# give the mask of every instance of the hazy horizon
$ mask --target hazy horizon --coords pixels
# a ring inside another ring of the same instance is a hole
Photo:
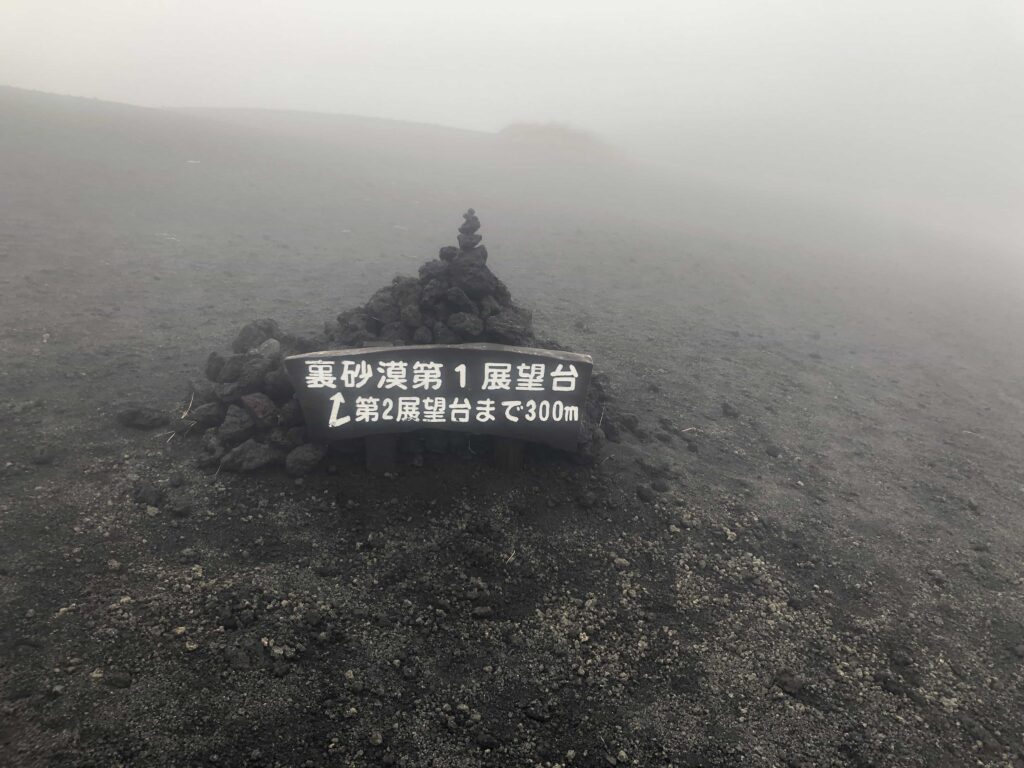
[[[675,178],[848,211],[852,215],[917,228],[963,246],[1014,254],[1024,241],[1024,99],[1018,83],[1024,68],[1024,8],[1007,0],[982,5],[951,2],[872,2],[841,8],[799,0],[772,3],[648,2],[625,7],[611,3],[547,2],[486,9],[458,0],[423,5],[391,2],[366,7],[313,1],[279,7],[264,3],[175,4],[103,0],[85,7],[53,2],[9,2],[0,7],[0,81],[10,86],[160,108],[250,108],[336,113],[492,131],[517,122],[562,123],[599,135],[636,160]]]

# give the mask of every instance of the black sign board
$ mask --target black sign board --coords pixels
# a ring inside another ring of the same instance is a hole
[[[456,345],[427,345],[331,350],[287,357],[284,365],[297,392],[310,437],[320,442],[433,428],[487,434],[545,443],[564,450],[576,450],[593,361],[588,355],[491,344],[464,344]]]

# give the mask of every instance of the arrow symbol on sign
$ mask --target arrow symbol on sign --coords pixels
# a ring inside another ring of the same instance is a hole
[[[341,426],[347,423],[352,419],[348,416],[339,416],[340,408],[345,402],[343,394],[339,392],[330,397],[333,404],[331,414],[329,420],[329,427],[333,428]]]

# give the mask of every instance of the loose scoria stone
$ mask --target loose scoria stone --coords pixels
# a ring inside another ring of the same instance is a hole
[[[216,382],[220,381],[220,374],[225,362],[225,358],[217,352],[211,352],[207,359],[204,374],[211,382]]]
[[[257,442],[253,439],[249,439],[227,453],[221,461],[221,466],[224,470],[236,472],[251,472],[276,463],[280,461],[281,455],[271,447]]]
[[[477,316],[464,312],[457,312],[449,317],[448,322],[448,327],[453,331],[467,338],[474,339],[479,337],[483,332],[484,328],[484,324]]]
[[[480,299],[494,292],[498,284],[497,279],[489,269],[483,264],[466,264],[453,269],[451,279],[453,284],[462,289],[470,299]]]
[[[265,375],[274,368],[274,361],[253,353],[244,361],[241,373],[237,380],[240,390],[243,394],[260,391],[263,387]]]
[[[236,382],[241,375],[246,359],[246,355],[242,354],[236,354],[223,359],[220,365],[216,366],[215,362],[208,360],[207,367],[208,371],[216,369],[216,375],[214,380],[219,383],[231,383]]]
[[[326,446],[310,443],[306,443],[289,452],[286,458],[286,470],[289,475],[299,477],[307,475],[314,471],[327,454]]]
[[[433,279],[443,279],[447,272],[447,265],[444,261],[438,260],[432,260],[422,265],[419,269],[419,274],[422,281],[427,282]]]
[[[480,244],[482,240],[482,236],[478,234],[467,234],[459,232],[458,241],[460,249],[464,251],[468,251],[471,250]]]
[[[102,679],[105,684],[109,687],[124,689],[130,687],[132,683],[132,678],[130,674],[126,672],[113,671],[105,673]]]
[[[278,323],[272,319],[258,319],[244,326],[232,344],[232,349],[237,353],[244,353],[260,345],[271,338],[279,338],[282,334]]]
[[[474,313],[476,312],[476,308],[473,302],[462,288],[453,286],[446,291],[444,295],[445,299],[454,307],[459,311]]]
[[[230,405],[224,420],[217,432],[220,442],[227,446],[232,446],[242,442],[251,437],[255,430],[255,422],[248,413],[237,405]]]
[[[210,402],[191,409],[185,419],[195,422],[195,428],[202,429],[217,426],[223,421],[226,414],[225,408],[221,403],[215,402]]]
[[[410,328],[416,328],[422,325],[422,314],[419,307],[413,303],[402,305],[400,312],[400,318],[403,323]]]
[[[270,338],[258,346],[255,351],[256,354],[274,363],[278,362],[282,359],[283,350],[281,342],[274,338]]]
[[[257,392],[242,396],[241,399],[242,404],[249,413],[261,426],[270,427],[277,425],[281,419],[277,408],[271,398],[262,393]]]
[[[433,328],[434,343],[441,344],[458,344],[461,340],[458,334],[453,331],[446,325],[442,321],[437,321]]]
[[[486,328],[489,339],[501,343],[513,345],[522,345],[528,343],[532,336],[532,319],[525,311],[512,308],[506,308],[497,314],[487,318],[486,323]]]
[[[434,308],[444,299],[449,288],[447,280],[443,278],[431,278],[424,287],[421,296],[422,308]]]
[[[305,437],[305,429],[301,427],[292,428],[287,430],[278,427],[271,430],[267,437],[267,442],[271,447],[286,454],[306,442]]]
[[[293,398],[285,403],[280,410],[280,418],[281,416],[280,426],[287,429],[293,427],[300,426],[304,423],[300,406],[297,400]]]
[[[169,420],[169,415],[157,408],[143,404],[131,403],[120,408],[116,414],[117,421],[124,426],[136,429],[145,430],[152,429],[167,424]]]
[[[463,213],[464,222],[459,228],[459,233],[470,234],[477,232],[481,225],[479,218],[475,214],[474,209],[470,208],[464,215]]]
[[[280,403],[285,402],[291,398],[294,394],[294,389],[285,371],[280,368],[276,368],[265,375],[263,385],[263,391],[276,402]]]
[[[805,679],[790,669],[782,669],[775,675],[775,683],[786,693],[792,696],[796,696],[801,693],[806,683]]]
[[[384,340],[393,342],[400,345],[406,341],[407,331],[405,324],[400,321],[388,322],[381,330],[380,334],[380,338]]]

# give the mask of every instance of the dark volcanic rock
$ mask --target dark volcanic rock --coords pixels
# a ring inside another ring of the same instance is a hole
[[[437,307],[446,296],[449,286],[447,279],[436,277],[428,280],[421,293],[421,308]]]
[[[486,319],[486,331],[487,339],[494,342],[513,345],[525,345],[532,339],[532,317],[527,311],[520,309],[508,308]]]
[[[512,306],[513,303],[511,293],[507,286],[499,279],[494,292],[494,296],[497,302],[502,306]]]
[[[499,745],[498,740],[491,734],[487,732],[481,732],[476,735],[475,739],[477,746],[483,749],[496,749]]]
[[[443,261],[438,259],[427,262],[420,267],[418,271],[421,280],[425,286],[435,279],[442,280],[446,279],[448,265]]]
[[[243,360],[240,374],[236,382],[242,394],[254,392],[261,390],[265,382],[265,375],[275,366],[273,361],[260,355],[252,354]]]
[[[414,329],[422,326],[423,317],[419,307],[417,298],[417,303],[407,303],[402,306],[400,312],[400,320],[409,328]]]
[[[243,354],[236,354],[225,358],[219,367],[215,366],[217,371],[215,381],[219,383],[231,383],[236,382],[242,373],[247,356]]]
[[[123,406],[116,412],[116,419],[121,425],[135,429],[146,430],[169,424],[169,415],[156,407],[138,403],[130,403]]]
[[[549,706],[537,700],[534,700],[524,707],[525,714],[531,719],[538,722],[546,722],[550,720],[552,716],[551,710]]]
[[[782,669],[775,675],[775,683],[786,693],[792,696],[796,696],[800,694],[806,684],[806,680],[801,676],[795,672],[789,669]]]
[[[283,348],[281,342],[275,338],[269,338],[261,344],[255,349],[256,354],[267,359],[273,364],[279,363],[282,356]]]
[[[217,401],[215,390],[215,384],[206,380],[194,380],[189,382],[188,388],[190,404],[194,407]]]
[[[450,316],[447,324],[450,329],[461,336],[470,339],[478,339],[484,330],[484,323],[477,316],[464,312],[459,312]]]
[[[459,248],[464,251],[471,250],[480,244],[482,240],[482,236],[478,234],[467,234],[459,232],[458,238]]]
[[[214,392],[217,399],[221,402],[226,404],[233,403],[237,403],[242,393],[241,388],[235,383],[219,383],[214,386]]]
[[[441,344],[458,344],[461,340],[460,336],[448,327],[446,324],[438,320],[433,327],[434,343]]]
[[[206,454],[204,458],[200,459],[200,465],[206,465],[218,462],[226,452],[227,448],[219,438],[215,429],[209,429],[203,435],[201,444]]]
[[[109,671],[104,674],[102,679],[105,685],[109,687],[122,689],[129,688],[132,683],[132,678],[130,674],[126,672],[114,671]]]
[[[398,344],[404,344],[410,337],[409,330],[403,322],[399,321],[394,321],[386,324],[382,329],[380,333],[380,339]]]
[[[163,490],[151,482],[147,481],[140,481],[135,486],[132,493],[133,500],[139,503],[149,506],[159,507],[163,497]]]
[[[381,327],[381,323],[375,319],[367,312],[362,309],[355,309],[341,313],[337,318],[335,324],[328,333],[329,337],[348,345],[357,345],[362,341],[375,338]]]
[[[399,312],[393,289],[390,285],[377,291],[366,304],[365,309],[367,315],[381,325],[398,320]]]
[[[232,446],[247,440],[254,434],[256,427],[256,422],[247,412],[237,405],[230,405],[227,410],[225,417],[217,432],[217,437],[226,446]]]
[[[257,319],[244,326],[232,343],[232,350],[237,353],[244,353],[257,347],[270,338],[280,338],[282,334],[278,323],[272,319]]]
[[[265,376],[263,382],[263,390],[274,402],[279,404],[288,401],[294,394],[294,389],[284,369],[282,368],[277,368],[268,372]]]
[[[327,447],[309,442],[295,448],[289,452],[285,460],[287,473],[292,476],[298,477],[306,475],[315,470],[325,457],[327,453]]]
[[[187,414],[186,419],[193,421],[196,428],[203,429],[220,425],[224,418],[226,413],[226,409],[224,405],[218,402],[210,402],[191,409]]]
[[[220,374],[225,362],[225,358],[217,352],[211,352],[207,359],[204,372],[207,379],[213,382],[219,381]]]
[[[280,407],[280,426],[286,429],[304,424],[300,406],[297,400],[293,398]]]
[[[642,484],[637,486],[636,492],[638,497],[643,501],[647,503],[655,503],[657,496],[653,488],[647,485]]]
[[[459,232],[463,234],[474,234],[480,229],[481,223],[478,217],[477,217],[474,209],[470,208],[463,216],[464,222],[458,229]]]
[[[238,472],[251,472],[281,461],[281,454],[269,446],[249,439],[229,451],[221,460],[221,466],[224,470]]]
[[[485,265],[479,264],[465,264],[452,271],[451,280],[453,285],[462,289],[470,299],[479,299],[494,292],[498,283],[497,279]]]
[[[446,291],[444,295],[445,300],[456,310],[460,312],[476,313],[476,306],[463,289],[457,286],[453,286]]]
[[[298,447],[305,442],[306,433],[304,427],[293,427],[289,429],[285,429],[278,427],[271,430],[267,438],[268,444],[276,450],[286,454]]]
[[[502,311],[502,307],[494,297],[489,295],[482,298],[479,303],[479,313],[481,317],[485,318],[489,316],[497,314]]]
[[[276,406],[270,396],[257,392],[242,396],[241,401],[244,408],[251,415],[258,425],[265,427],[273,427],[280,423],[280,415]]]

